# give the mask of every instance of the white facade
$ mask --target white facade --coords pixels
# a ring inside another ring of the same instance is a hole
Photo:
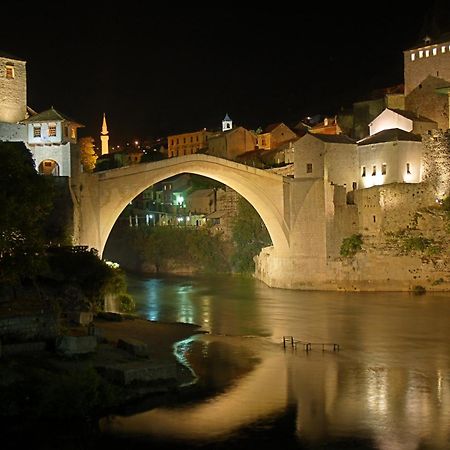
[[[222,131],[225,132],[230,130],[233,128],[233,124],[231,119],[227,113],[226,115],[222,122]]]
[[[71,143],[64,143],[66,144],[54,145],[50,145],[28,146],[32,154],[35,161],[35,165],[39,173],[58,176],[64,176],[71,177]],[[46,166],[48,166],[51,170],[49,173]]]
[[[413,183],[418,183],[422,181],[423,169],[422,164],[423,146],[422,142],[412,141],[393,141],[364,145],[360,145],[358,149],[359,155],[359,187],[364,188],[398,182]]]
[[[353,189],[354,185],[357,181],[357,147],[356,143],[352,143],[350,139],[346,143],[344,137],[340,136],[306,134],[294,144],[294,177],[305,179],[323,178],[325,180],[337,185],[345,186],[348,191]]]
[[[386,109],[381,113],[369,124],[370,136],[382,131],[389,129],[397,128],[408,132],[412,132],[414,124],[412,120],[407,118],[396,112],[389,109]]]

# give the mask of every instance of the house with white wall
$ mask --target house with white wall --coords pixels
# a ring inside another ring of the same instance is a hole
[[[27,127],[27,139],[26,143],[33,156],[38,172],[44,175],[65,176],[71,176],[72,165],[71,158],[74,146],[77,142],[77,131],[82,125],[64,115],[51,107],[50,109],[32,116],[22,121]]]
[[[422,181],[423,173],[423,159],[424,147],[422,141],[421,136],[398,128],[394,128],[381,131],[373,135],[358,141],[359,175],[359,188],[369,188],[373,186],[394,183],[418,183]]]
[[[295,144],[294,157],[294,177],[306,179],[321,178],[334,184],[345,186],[347,191],[357,188],[357,146],[355,141],[343,134],[337,135],[313,134],[308,132],[305,136],[297,140]]]
[[[434,121],[425,117],[416,115],[412,112],[398,109],[386,108],[369,124],[370,136],[371,136],[384,130],[393,129],[400,129],[409,132],[420,134],[425,133],[429,130],[437,128],[437,123]]]

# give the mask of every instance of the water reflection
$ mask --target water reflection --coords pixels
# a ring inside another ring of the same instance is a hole
[[[103,424],[105,431],[162,438],[213,442],[217,439],[228,439],[249,429],[276,441],[280,430],[270,421],[277,417],[292,424],[292,428],[282,429],[299,445],[306,442],[312,449],[338,441],[359,442],[360,448],[391,450],[429,449],[442,450],[450,448],[450,330],[448,326],[450,299],[448,295],[439,294],[417,297],[406,294],[360,294],[299,292],[268,289],[256,281],[214,280],[209,282],[196,280],[184,291],[179,289],[181,281],[175,281],[174,285],[165,281],[159,286],[172,292],[169,296],[160,291],[158,303],[160,321],[181,315],[211,331],[211,335],[200,335],[180,346],[184,358],[194,368],[205,388],[215,391],[214,395],[190,404],[169,408],[160,408],[130,417],[119,417]],[[284,334],[306,340],[339,342],[341,352],[314,350],[306,354],[302,349],[283,351],[280,339]],[[141,310],[149,312],[151,302],[141,299]],[[268,421],[269,425],[260,429],[260,421]]]

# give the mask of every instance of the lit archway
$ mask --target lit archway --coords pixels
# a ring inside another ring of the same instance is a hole
[[[80,237],[80,243],[94,247],[102,254],[107,239],[115,222],[128,203],[146,188],[163,180],[184,173],[196,174],[210,178],[230,187],[247,200],[256,210],[265,224],[275,248],[284,253],[289,250],[289,227],[285,215],[285,202],[283,201],[286,181],[282,176],[212,156],[195,154],[152,163],[145,163],[87,175],[83,184]]]
[[[46,159],[46,160],[41,161],[38,167],[38,170],[39,174],[51,176],[59,176],[60,170],[58,163],[55,161],[50,159]]]

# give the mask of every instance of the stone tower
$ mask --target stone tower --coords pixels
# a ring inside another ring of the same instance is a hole
[[[223,132],[231,130],[233,126],[232,123],[232,121],[228,114],[226,114],[226,115],[222,122],[222,130]]]
[[[102,155],[110,153],[109,152],[109,148],[108,144],[109,138],[107,126],[105,112],[103,115],[103,120],[101,134],[101,153]]]
[[[18,58],[0,51],[0,122],[12,123],[16,123],[26,118],[26,114],[27,110],[26,105],[26,62]]]

